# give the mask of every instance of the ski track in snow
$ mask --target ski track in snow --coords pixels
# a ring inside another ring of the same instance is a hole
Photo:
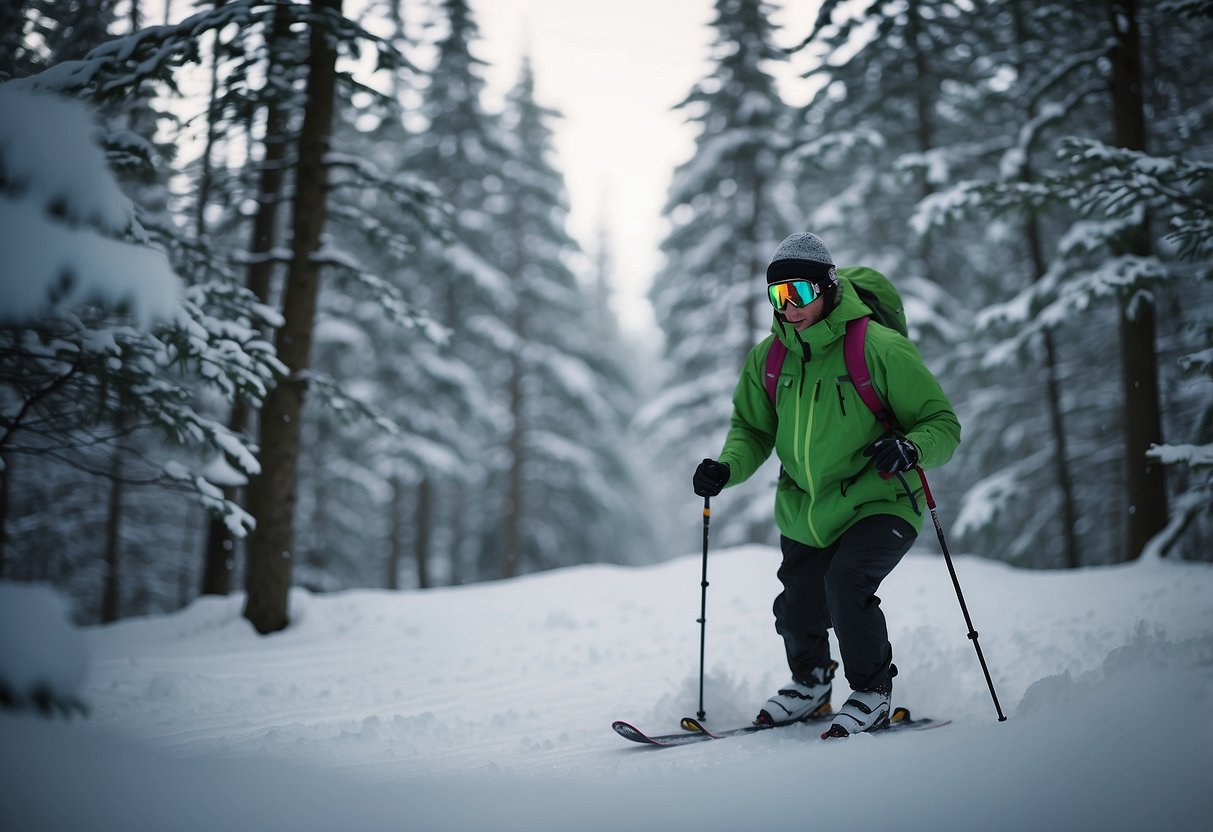
[[[260,640],[239,617],[240,598],[206,599],[167,621],[137,620],[91,631],[94,664],[89,689],[99,723],[189,754],[220,752],[271,755],[360,770],[384,777],[453,773],[497,766],[523,772],[597,768],[595,757],[620,745],[608,729],[612,718],[625,718],[652,732],[674,730],[680,716],[694,712],[698,703],[698,559],[688,558],[646,569],[590,566],[459,590],[401,593],[357,591],[325,597],[294,593],[292,629]],[[1005,709],[1013,708],[1030,685],[1046,675],[1091,671],[1113,650],[1138,638],[1185,639],[1209,635],[1210,585],[1202,568],[1130,566],[1066,573],[1023,573],[997,564],[961,558],[957,570],[974,574],[965,595]],[[938,557],[909,556],[881,590],[900,669],[895,700],[920,713],[977,723],[992,718],[993,708],[943,563]],[[787,675],[768,609],[776,591],[777,552],[754,548],[713,555],[709,576],[707,712],[712,725],[742,723]],[[1113,588],[1128,583],[1141,593],[1120,608],[1099,583]],[[835,689],[836,706],[847,693],[841,675]]]
[[[90,725],[174,759],[276,761],[343,773],[355,783],[382,784],[431,808],[450,798],[448,782],[513,789],[522,777],[545,793],[552,785],[605,807],[615,786],[631,784],[653,821],[681,817],[668,789],[697,789],[710,806],[695,816],[717,830],[743,821],[713,799],[724,782],[760,789],[866,766],[885,779],[874,817],[898,818],[898,804],[950,828],[966,828],[955,815],[938,814],[922,796],[947,778],[968,783],[976,801],[1039,800],[1034,809],[1006,809],[994,828],[1012,828],[1040,814],[1099,804],[1077,816],[1110,828],[1132,828],[1132,782],[1150,803],[1168,794],[1177,818],[1213,808],[1204,780],[1213,756],[1213,569],[1206,565],[1151,562],[1065,572],[1028,572],[969,557],[956,558],[957,572],[1009,723],[999,725],[942,558],[921,552],[907,557],[880,591],[899,668],[893,700],[916,713],[956,721],[937,731],[821,743],[813,725],[669,750],[646,749],[615,736],[610,721],[624,718],[646,731],[667,734],[698,707],[699,557],[686,557],[651,567],[584,566],[492,584],[417,592],[352,591],[326,596],[292,593],[292,627],[274,636],[258,637],[240,616],[241,597],[203,599],[172,616],[127,621],[86,631],[93,664],[85,693],[94,710]],[[706,707],[709,727],[741,725],[788,675],[769,609],[777,591],[778,550],[746,547],[713,553],[709,566]],[[1197,733],[1174,733],[1174,712],[1159,717],[1174,736],[1135,739],[1146,726],[1140,703],[1176,702],[1180,713],[1200,713]],[[452,828],[477,828],[466,807],[440,814]],[[1127,703],[1136,716],[1113,732],[1101,730]],[[1096,772],[1062,788],[1068,768]],[[840,672],[833,703],[840,706],[848,691]],[[614,828],[604,816],[586,828]],[[527,828],[525,812],[508,828]],[[778,823],[797,817],[785,807]],[[727,804],[744,806],[744,791]]]

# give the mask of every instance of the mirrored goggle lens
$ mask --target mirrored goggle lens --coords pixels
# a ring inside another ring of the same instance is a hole
[[[816,300],[817,293],[812,283],[806,280],[792,280],[769,285],[768,292],[770,302],[776,311],[781,312],[785,310],[788,304],[801,308]]]

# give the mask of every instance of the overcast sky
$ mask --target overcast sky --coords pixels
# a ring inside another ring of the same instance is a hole
[[[523,50],[529,50],[535,67],[537,96],[542,104],[560,110],[565,118],[555,126],[558,159],[571,195],[570,231],[591,251],[600,217],[605,211],[615,244],[617,291],[616,302],[627,330],[644,337],[651,335],[655,325],[643,295],[660,261],[658,246],[666,229],[660,214],[673,169],[693,154],[694,133],[682,114],[670,111],[709,70],[710,23],[714,13],[712,0],[471,0],[482,35],[475,54],[490,64],[488,75],[492,107],[515,81]],[[806,36],[816,14],[817,0],[779,1],[777,43],[787,47]],[[795,73],[804,67],[788,65],[779,82],[790,102],[801,103],[805,86]]]

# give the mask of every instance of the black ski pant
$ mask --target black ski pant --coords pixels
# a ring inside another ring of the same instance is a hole
[[[874,515],[855,522],[834,544],[821,549],[781,536],[783,560],[777,574],[783,589],[773,604],[777,632],[782,636],[793,678],[807,681],[811,670],[829,664],[830,654],[827,630],[833,625],[848,683],[854,691],[888,686],[891,682],[892,651],[877,589],[917,538],[912,525],[893,515]]]

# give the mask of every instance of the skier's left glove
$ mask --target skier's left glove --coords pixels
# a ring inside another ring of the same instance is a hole
[[[917,465],[919,457],[918,452],[913,443],[906,439],[898,437],[894,438],[887,437],[875,441],[864,450],[864,455],[872,457],[876,468],[882,473],[891,475],[914,469]]]

